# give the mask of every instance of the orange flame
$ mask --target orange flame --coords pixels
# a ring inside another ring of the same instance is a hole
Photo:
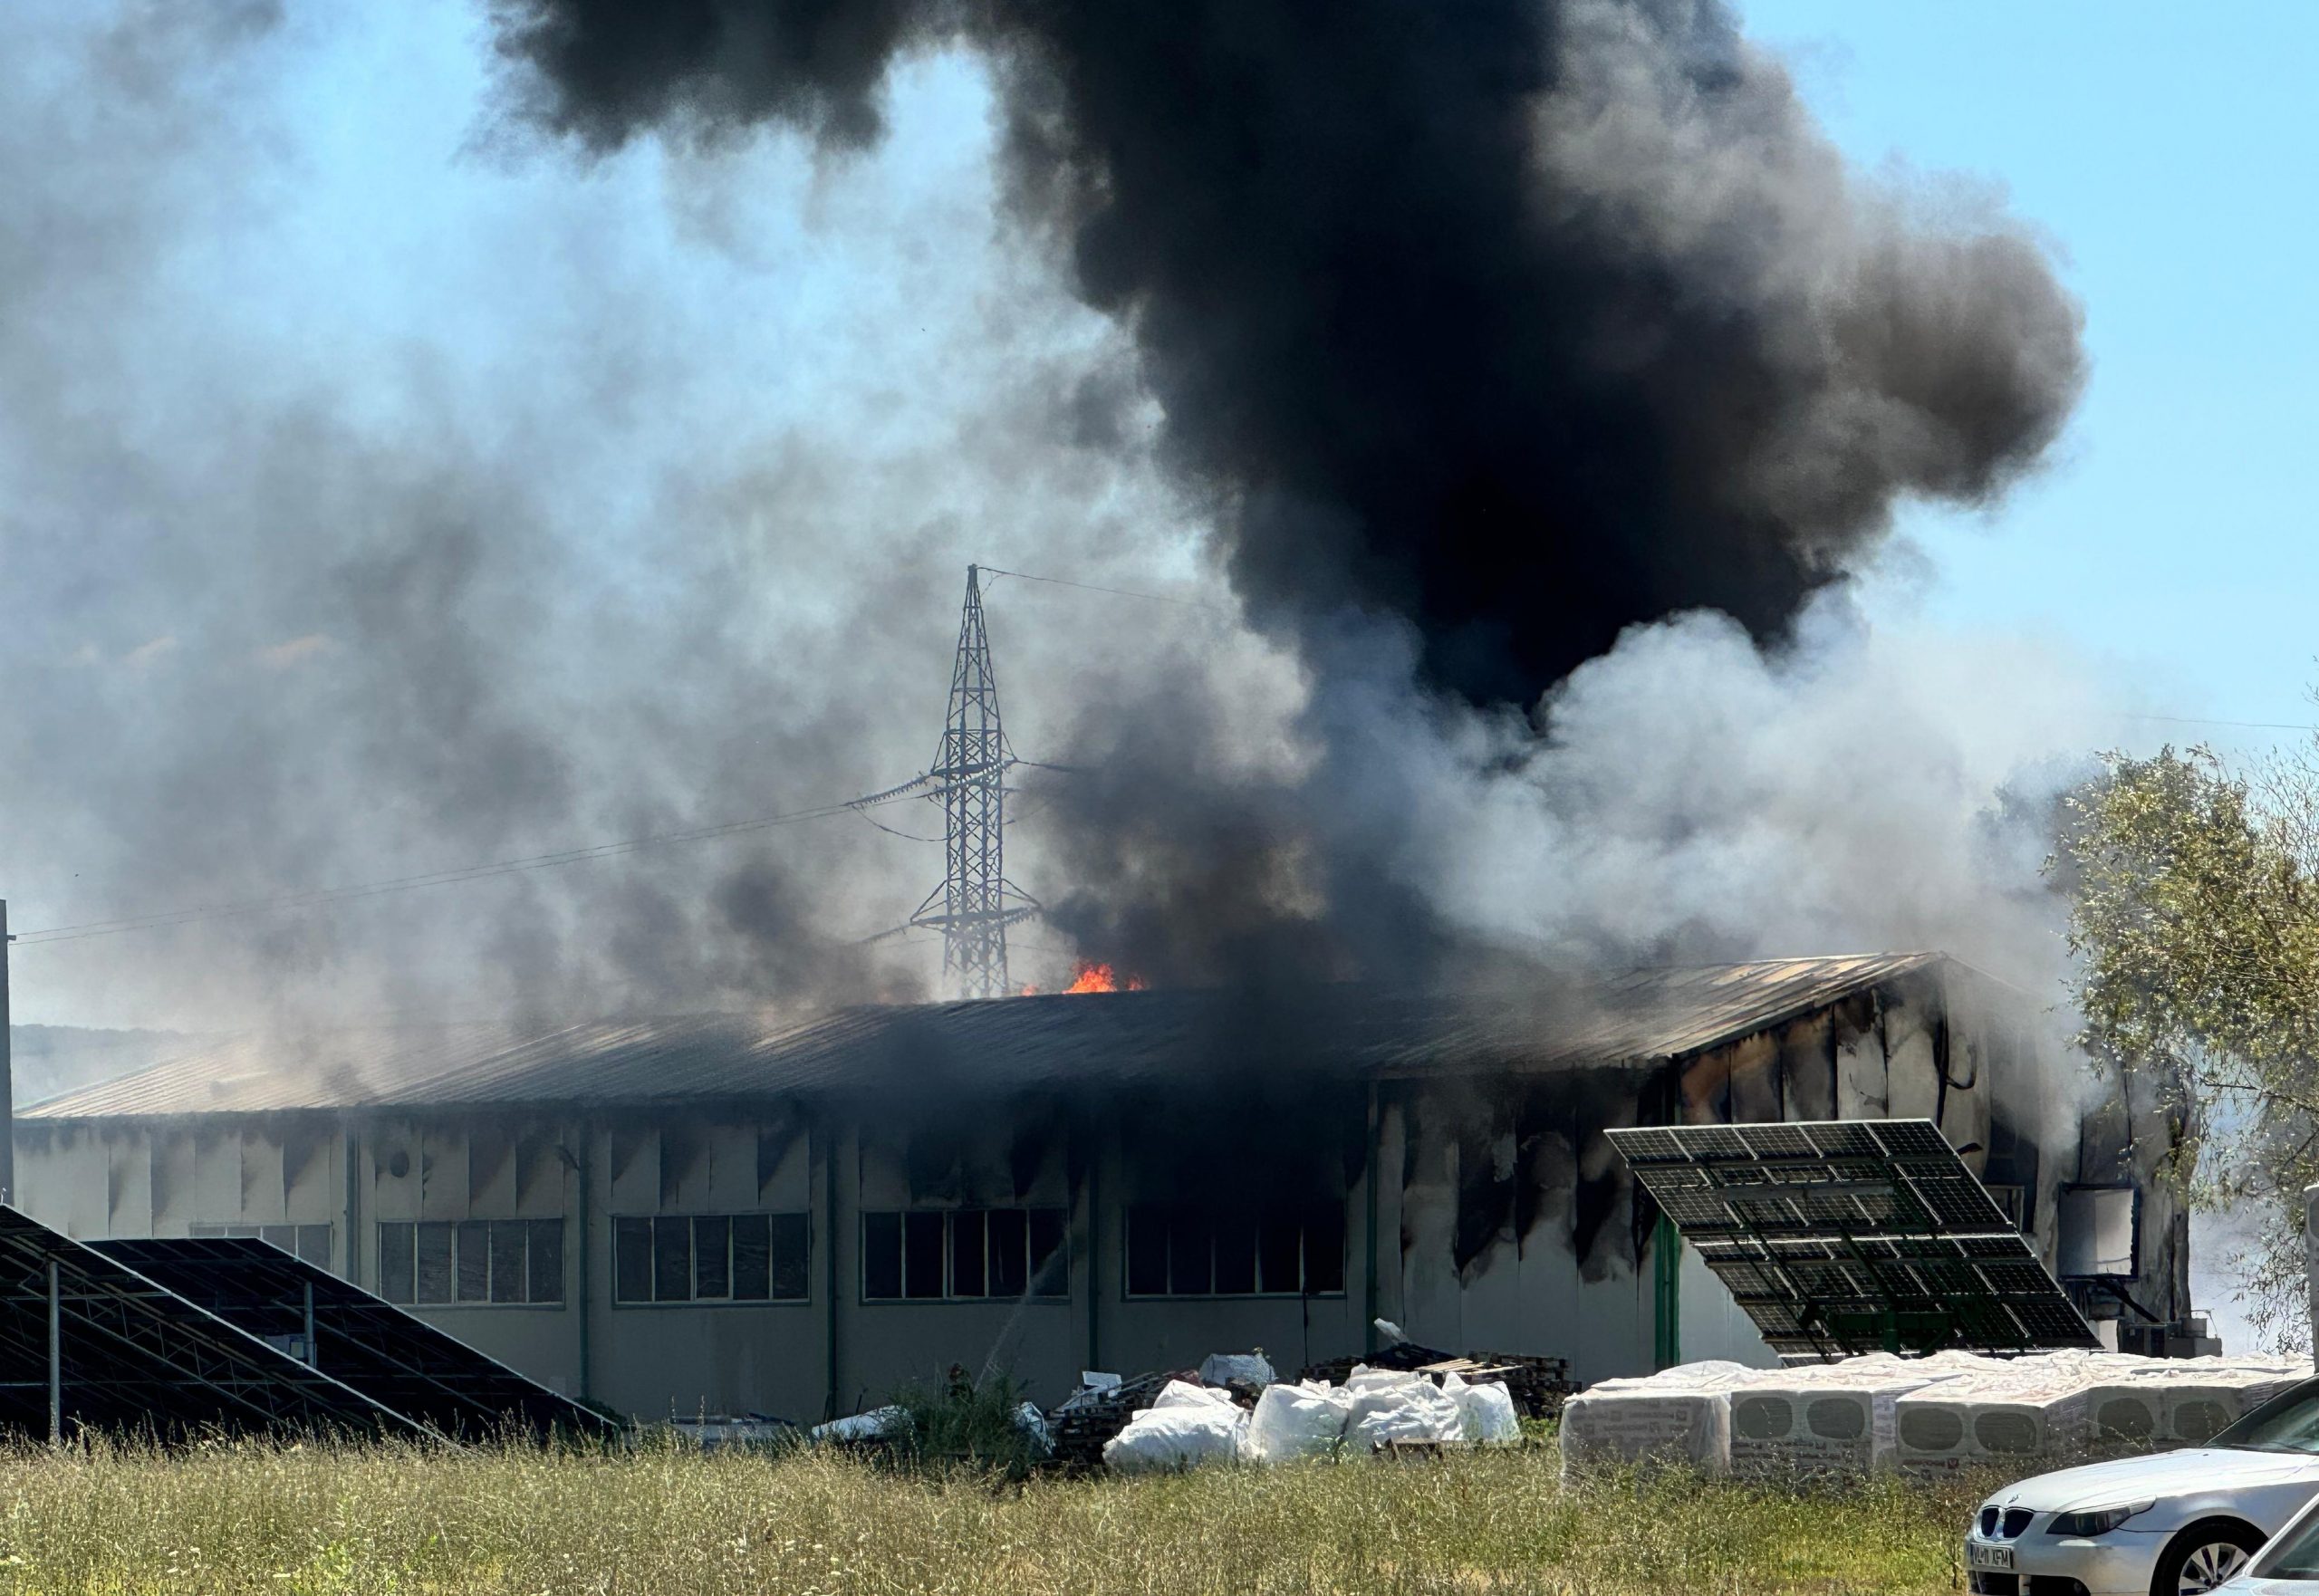
[[[1078,964],[1075,976],[1072,983],[1062,990],[1066,994],[1112,993],[1123,989],[1111,964],[1082,959]],[[1146,983],[1140,977],[1130,975],[1124,985],[1124,990],[1137,991],[1145,989]]]

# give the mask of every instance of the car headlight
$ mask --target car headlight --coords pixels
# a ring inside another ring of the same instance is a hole
[[[2143,1501],[2099,1509],[2064,1513],[2056,1515],[2048,1526],[2047,1534],[2073,1537],[2097,1536],[2115,1530],[2134,1516],[2155,1506],[2155,1500]]]

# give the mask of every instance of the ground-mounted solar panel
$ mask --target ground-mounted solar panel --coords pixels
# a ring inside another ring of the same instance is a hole
[[[0,1428],[36,1438],[98,1432],[170,1439],[211,1434],[428,1436],[428,1428],[188,1300],[127,1264],[77,1242],[12,1207],[0,1207]]]
[[[335,1380],[446,1436],[473,1439],[507,1434],[611,1438],[621,1433],[618,1423],[533,1380],[399,1308],[266,1242],[242,1238],[106,1240],[92,1246],[269,1344],[293,1346]]]
[[[1770,1346],[1789,1359],[1833,1357],[1880,1350],[1925,1352],[1950,1347],[2000,1355],[2099,1344],[2081,1313],[1930,1120],[1645,1128],[1608,1132],[1641,1185],[1728,1289]]]

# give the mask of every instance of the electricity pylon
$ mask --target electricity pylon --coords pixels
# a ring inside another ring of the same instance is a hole
[[[996,679],[990,655],[977,566],[969,566],[945,727],[933,767],[909,784],[854,801],[857,810],[910,797],[938,803],[945,812],[945,880],[919,906],[908,926],[939,930],[944,938],[944,984],[956,997],[982,998],[1009,995],[1006,928],[1040,913],[1039,904],[1007,880],[1003,868],[1006,774],[1018,764],[1003,729]]]

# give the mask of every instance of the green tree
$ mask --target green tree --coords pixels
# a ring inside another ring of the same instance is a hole
[[[2204,746],[2143,758],[2108,757],[2104,774],[2071,797],[2055,870],[2072,891],[2070,936],[2083,1043],[2096,1060],[2151,1076],[2179,1106],[2185,1130],[2178,1170],[2196,1204],[2230,1209],[2255,1238],[2230,1259],[2256,1332],[2279,1347],[2307,1344],[2300,1193],[2319,1179],[2319,741],[2309,747],[2237,772]]]

